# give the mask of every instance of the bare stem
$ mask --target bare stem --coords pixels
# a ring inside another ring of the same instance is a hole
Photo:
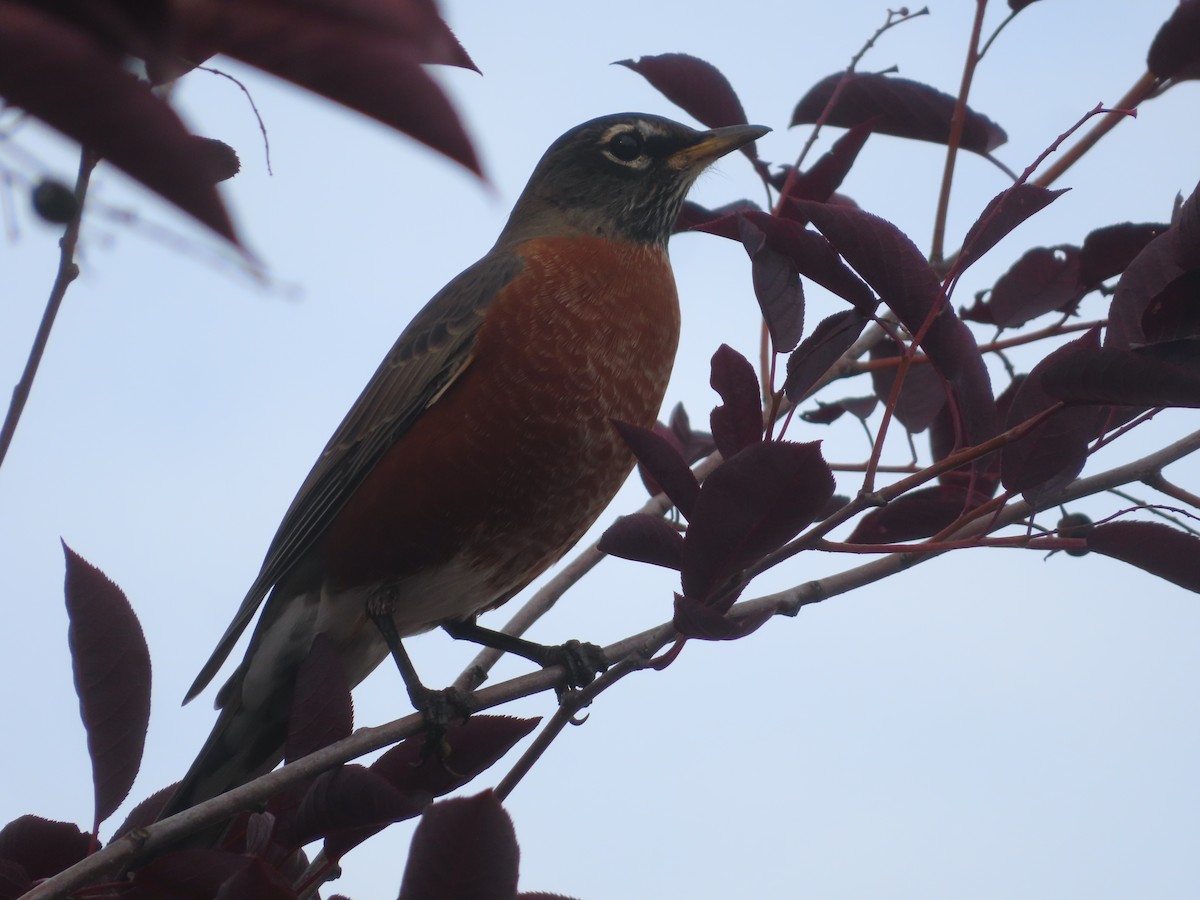
[[[948,209],[956,159],[966,119],[968,97],[976,68],[980,58],[979,48],[987,0],[976,0],[976,11],[961,83],[951,121],[946,160],[938,200],[930,259],[935,268],[940,267],[943,261],[945,232],[948,218]]]
[[[79,270],[75,260],[75,256],[83,208],[91,173],[97,161],[96,156],[85,147],[81,148],[79,168],[74,190],[75,209],[60,241],[60,259],[57,273],[22,375],[12,392],[12,397],[3,424],[0,428],[0,466],[5,458],[30,393],[55,320],[68,288],[78,275]]]
[[[1041,187],[1048,187],[1066,172],[1094,146],[1106,134],[1128,115],[1106,115],[1085,135],[1031,183]],[[1160,85],[1159,80],[1151,73],[1147,71],[1116,104],[1118,110],[1135,110],[1140,103],[1151,96]]]

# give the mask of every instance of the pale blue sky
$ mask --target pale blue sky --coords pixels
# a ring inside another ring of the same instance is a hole
[[[737,86],[751,121],[777,128],[759,146],[768,160],[794,158],[808,131],[785,128],[794,103],[814,81],[842,67],[886,14],[884,4],[655,2],[587,4],[521,0],[502,4],[446,3],[446,17],[485,74],[443,72],[491,175],[493,190],[404,138],[235,64],[221,65],[249,85],[270,130],[274,176],[266,175],[257,124],[230,83],[198,72],[180,84],[179,106],[199,131],[234,145],[245,167],[224,191],[248,245],[270,266],[272,289],[150,239],[111,214],[127,209],[184,237],[193,249],[213,246],[204,234],[108,168],[98,171],[84,238],[83,276],[70,291],[21,428],[0,474],[0,561],[8,577],[9,628],[0,633],[7,740],[0,822],[26,812],[85,823],[91,816],[90,778],[66,649],[59,536],[123,587],[145,625],[154,663],[153,720],[136,800],[181,775],[212,724],[211,692],[182,710],[177,703],[237,607],[282,514],[322,445],[407,320],[444,282],[487,250],[540,152],[565,129],[596,115],[631,109],[686,118],[635,75],[610,61],[678,50],[715,62]],[[690,646],[669,671],[626,679],[559,741],[508,803],[523,847],[521,887],[601,900],[635,897],[1188,898],[1200,895],[1200,803],[1196,597],[1110,560],[979,550],[946,558],[767,626],[742,643]],[[1149,41],[1174,4],[1050,0],[1032,5],[1008,30],[980,70],[972,103],[1010,133],[998,156],[1018,170],[1097,101],[1115,102],[1141,74]],[[1061,183],[1074,188],[973,268],[958,290],[959,304],[992,282],[1027,246],[1080,240],[1092,225],[1165,219],[1175,195],[1195,187],[1199,86],[1190,83],[1147,105]],[[699,425],[712,405],[706,361],[722,340],[754,355],[758,334],[744,251],[714,237],[687,234],[671,246],[684,309],[684,336],[667,407],[682,399]],[[537,628],[537,638],[610,641],[670,618],[671,574],[610,559]],[[927,247],[943,154],[938,147],[873,136],[843,190]],[[15,383],[54,273],[57,234],[21,213],[19,237],[0,246],[8,290],[0,307],[0,385]],[[973,3],[940,0],[929,15],[887,35],[863,64],[956,91]],[[395,895],[411,829],[397,826],[348,856],[338,890],[360,899]],[[949,230],[960,235],[1005,181],[996,168],[964,157]],[[358,723],[374,724],[408,712],[395,671],[383,667],[355,694]],[[761,192],[746,163],[735,156],[703,179],[692,196],[710,206]],[[411,642],[428,682],[449,681],[473,654],[438,633]],[[852,462],[866,453],[857,424],[796,429],[796,439],[825,438],[828,458]],[[763,593],[852,565],[842,558],[802,557],[750,590]],[[1195,412],[1173,411],[1098,468],[1195,426]],[[74,152],[29,133],[29,144],[64,180],[74,172]],[[640,484],[631,483],[602,522],[643,502]],[[811,290],[810,323],[839,305]],[[548,695],[519,704],[519,714],[549,714]],[[868,392],[865,380],[834,391],[826,399]],[[1195,490],[1196,463],[1175,470]],[[1100,500],[1079,509],[1111,512],[1116,501]]]

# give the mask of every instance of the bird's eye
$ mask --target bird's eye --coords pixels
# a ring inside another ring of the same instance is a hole
[[[631,162],[639,157],[643,150],[643,141],[640,134],[634,131],[623,131],[613,136],[608,143],[608,151],[618,160],[625,162]]]

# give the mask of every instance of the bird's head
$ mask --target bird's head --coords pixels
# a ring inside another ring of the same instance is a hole
[[[660,116],[626,113],[597,118],[571,129],[554,142],[540,160],[516,204],[501,238],[501,244],[520,242],[535,237],[581,233],[645,243],[666,243],[686,193],[701,171],[717,159],[769,132],[769,128],[751,125],[735,125],[701,132]]]

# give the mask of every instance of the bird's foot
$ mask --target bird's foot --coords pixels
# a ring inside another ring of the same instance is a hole
[[[570,640],[560,645],[545,646],[546,656],[543,666],[561,665],[565,672],[563,687],[558,690],[560,701],[564,693],[586,687],[609,668],[610,663],[601,647],[593,643]]]
[[[422,761],[433,758],[454,775],[447,764],[451,748],[447,740],[448,729],[453,723],[466,721],[472,712],[470,694],[452,686],[441,690],[435,690],[420,686],[419,690],[409,690],[410,698],[418,712],[422,715],[424,723],[424,742],[421,753]]]
[[[606,671],[610,664],[602,648],[595,644],[573,640],[560,645],[545,645],[482,627],[473,620],[443,623],[443,628],[453,637],[467,640],[502,651],[513,653],[536,663],[544,668],[561,666],[565,673],[561,686],[556,689],[560,702],[567,693],[587,686],[600,674]]]

